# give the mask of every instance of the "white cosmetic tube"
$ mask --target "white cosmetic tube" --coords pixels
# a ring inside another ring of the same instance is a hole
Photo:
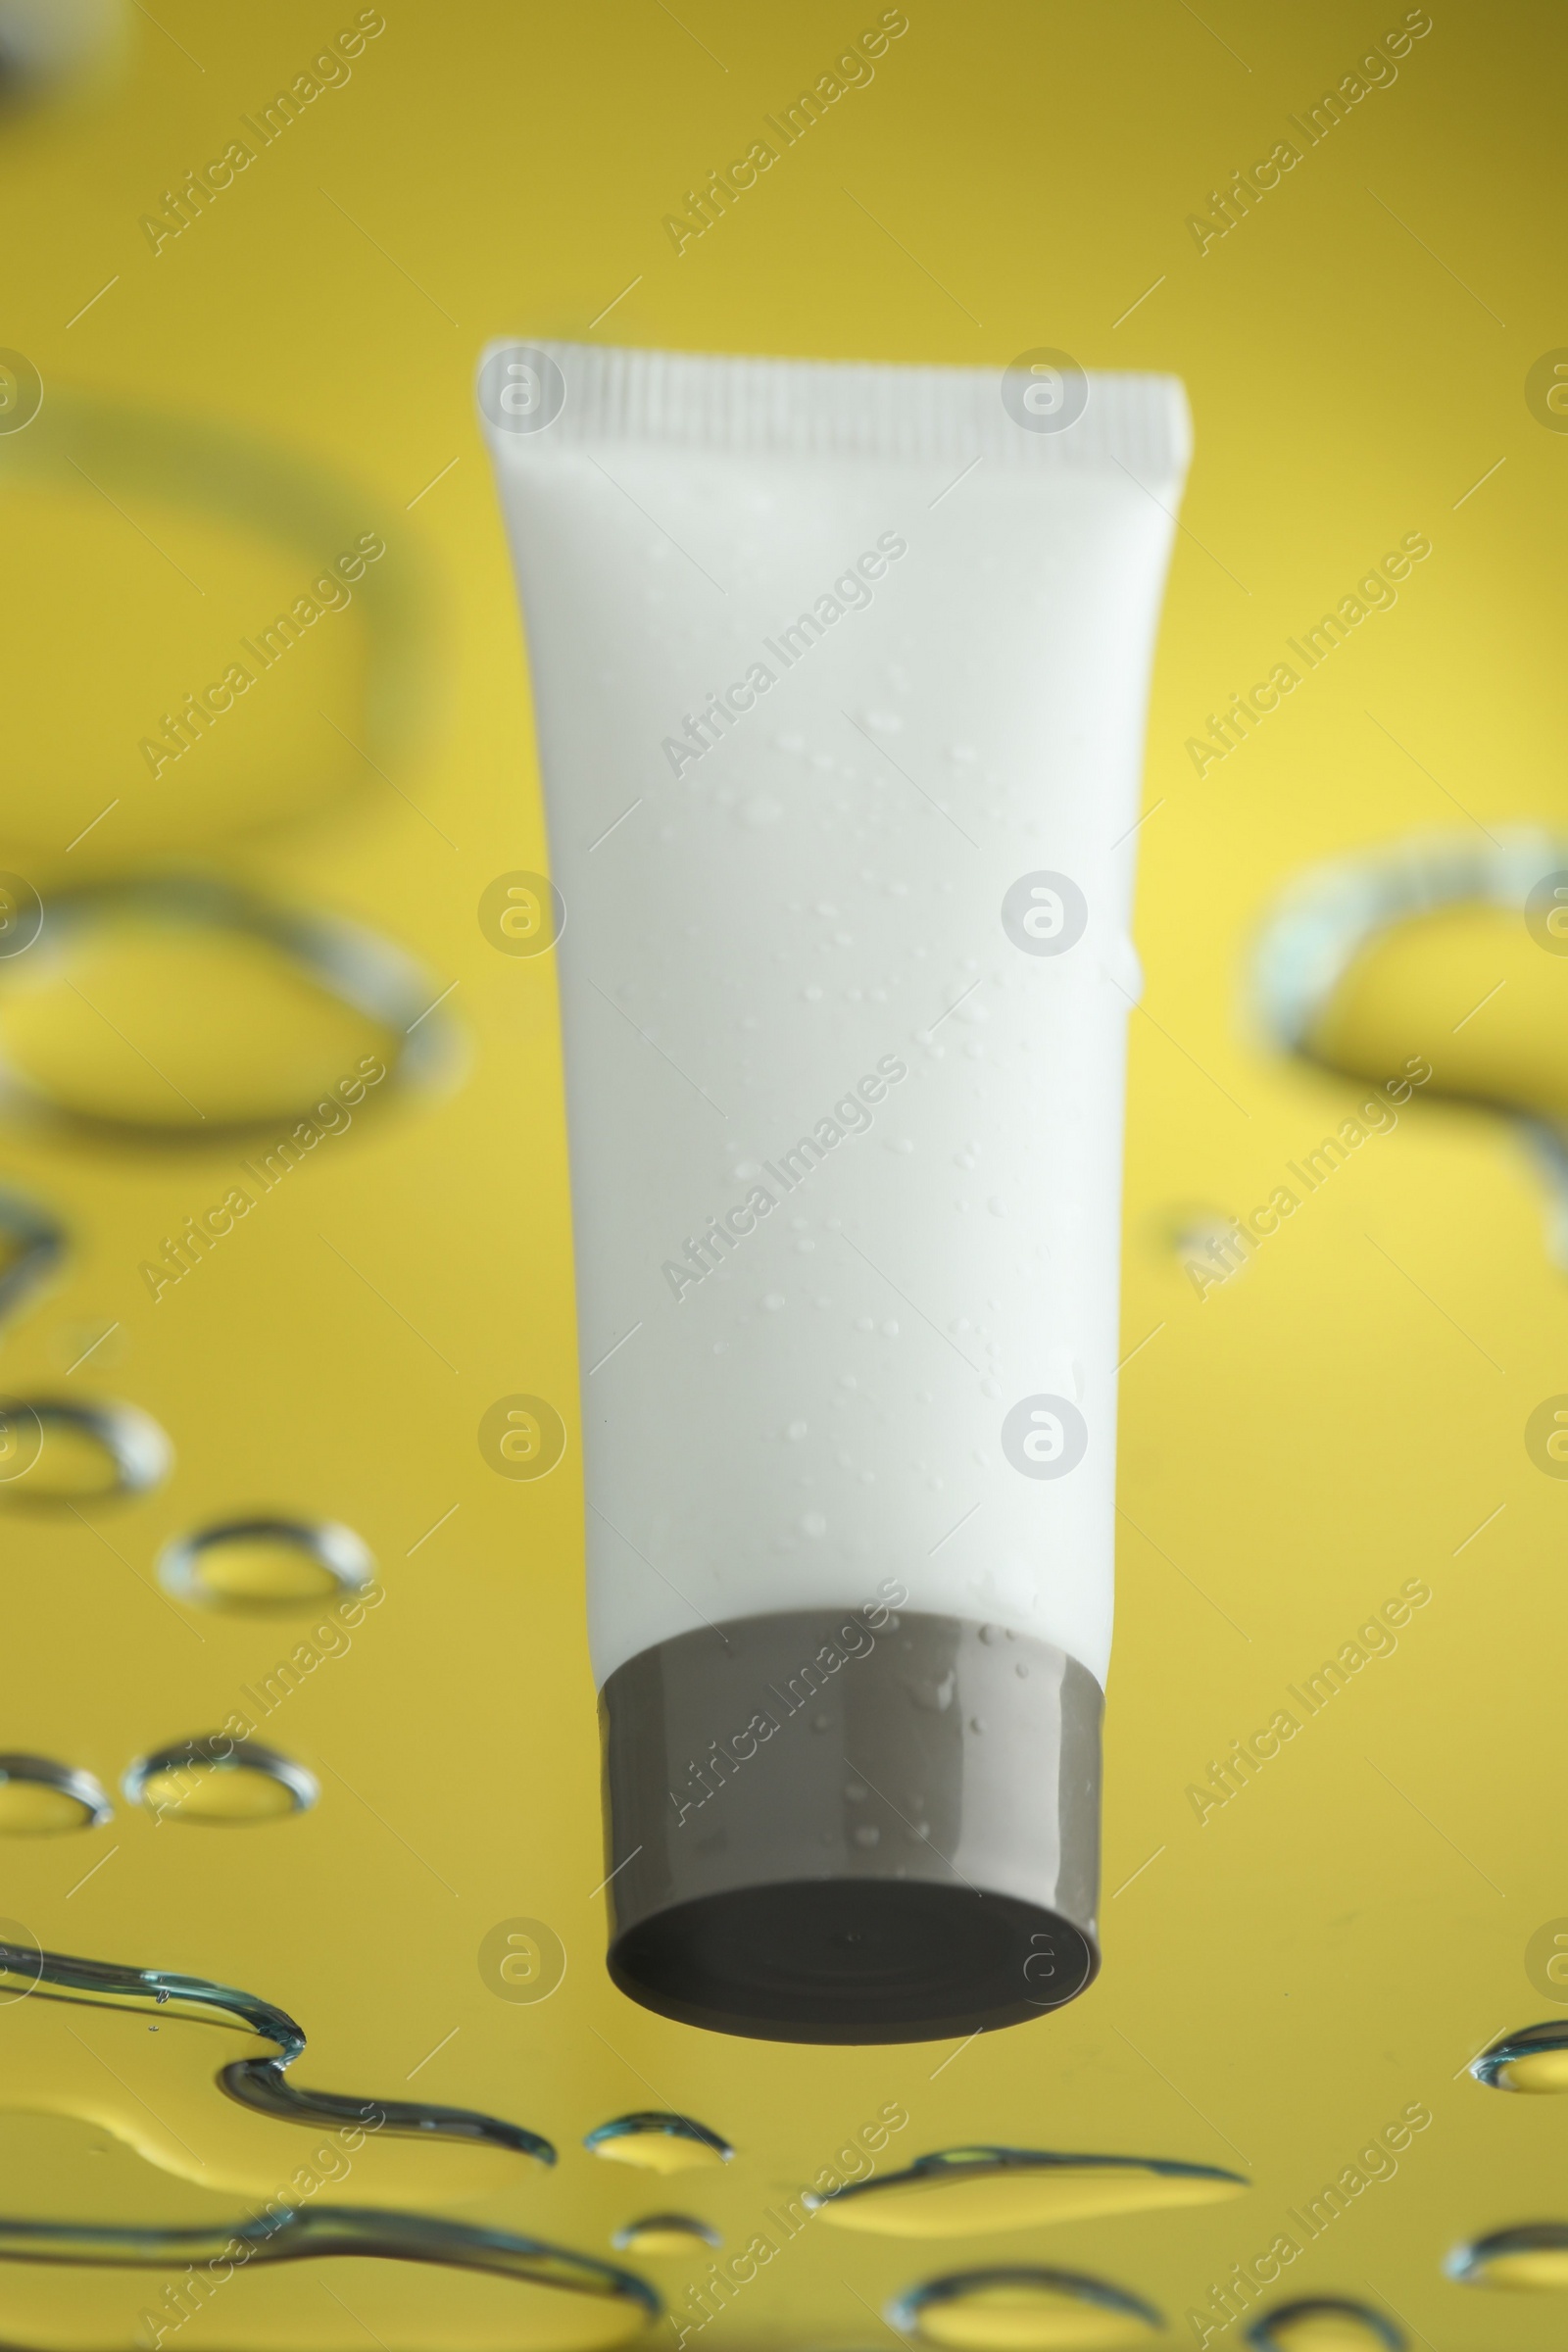
[[[1111,1632],[1120,1171],[1127,1016],[1140,987],[1128,929],[1148,679],[1190,432],[1181,387],[1169,378],[1084,374],[1051,352],[999,371],[808,364],[502,343],[485,354],[478,385],[524,609],[556,884],[578,1285],[590,1629],[604,1719],[612,1976],[662,2014],[752,2036],[848,2043],[942,2036],[1032,2017],[1080,1992],[1098,1967],[1100,1728]]]

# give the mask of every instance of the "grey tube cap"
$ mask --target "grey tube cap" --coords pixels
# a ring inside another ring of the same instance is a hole
[[[639,2004],[685,2023],[753,2037],[815,2043],[877,2043],[938,2038],[1028,2020],[1075,1998],[1097,1974],[1102,1689],[1085,1667],[1046,1642],[956,1617],[906,1612],[872,1628],[881,1612],[820,1609],[751,1617],[675,1638],[637,1654],[610,1677],[601,1695],[612,1980]]]

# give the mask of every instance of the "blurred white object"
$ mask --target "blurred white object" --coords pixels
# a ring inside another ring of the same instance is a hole
[[[89,78],[121,51],[127,17],[122,0],[0,0],[0,99],[32,98],[73,86]]]

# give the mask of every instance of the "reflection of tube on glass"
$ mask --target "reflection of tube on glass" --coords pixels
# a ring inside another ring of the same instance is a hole
[[[591,1629],[605,1729],[612,1975],[633,1998],[689,2022],[757,2035],[829,2042],[919,2038],[1022,2019],[1072,1997],[1095,1973],[1101,1700],[1110,1640],[1119,1182],[1126,1016],[1139,985],[1128,925],[1147,677],[1189,434],[1181,389],[1168,379],[1083,375],[1062,353],[1029,352],[1005,375],[499,345],[479,381],[526,617],[556,876],[569,920],[560,944],[583,1360]]]

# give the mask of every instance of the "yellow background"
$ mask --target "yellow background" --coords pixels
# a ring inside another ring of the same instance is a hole
[[[215,674],[210,626],[178,568],[266,620],[294,575],[272,547],[151,494],[126,526],[62,490],[69,541],[18,524],[7,609],[47,608],[8,692],[6,789],[35,812],[2,860],[53,887],[76,871],[64,844],[116,793],[126,831],[91,836],[97,872],[191,859],[369,925],[420,958],[466,1041],[452,1086],[374,1104],[156,1306],[136,1266],[229,1183],[236,1145],[126,1150],[17,1130],[5,1164],[71,1231],[66,1272],[4,1335],[5,1388],[126,1396],[169,1430],[178,1464],[156,1494],[73,1520],[6,1514],[2,1740],[118,1777],[137,1752],[217,1726],[298,1638],[295,1622],[192,1616],[149,1584],[159,1544],[203,1520],[257,1506],[346,1520],[381,1562],[386,1602],[263,1733],[320,1775],[319,1809],[276,1826],[204,1832],[120,1809],[103,1832],[3,1849],[4,1908],[49,1946],[242,1984],[304,2022],[307,2082],[483,2107],[547,2132],[564,2152],[554,2175],[506,2164],[454,2209],[598,2253],[634,2213],[689,2197],[733,2246],[890,2100],[909,2110],[899,2155],[971,2141],[1178,2156],[1250,2170],[1250,2197],[1210,2211],[931,2246],[808,2232],[709,2339],[870,2344],[885,2297],[934,2269],[1038,2259],[1103,2274],[1182,2317],[1411,2101],[1435,2123],[1287,2277],[1295,2292],[1371,2293],[1442,2350],[1556,2342],[1554,2306],[1446,2284],[1439,2261],[1461,2235],[1568,2212],[1568,2114],[1481,2090],[1461,2071],[1480,2044],[1550,2011],[1524,1972],[1530,1936],[1568,1907],[1559,1830],[1564,1487],[1537,1474],[1521,1439],[1528,1413],[1568,1383],[1568,1302],[1517,1137],[1491,1116],[1424,1101],[1356,1156],[1239,1279],[1199,1298],[1170,1240],[1185,1217],[1250,1208],[1347,1111],[1353,1089],[1275,1055],[1250,1007],[1247,958],[1275,890],[1315,859],[1416,833],[1559,819],[1564,440],[1526,408],[1524,376],[1565,324],[1561,26],[1550,9],[1434,5],[1431,33],[1234,231],[1200,255],[1185,221],[1403,14],[1145,2],[1117,11],[910,0],[908,33],[712,230],[676,256],[661,222],[878,12],[622,0],[592,10],[387,0],[385,32],[199,220],[155,255],[137,223],[355,15],[284,0],[261,12],[157,0],[99,87],[8,121],[0,163],[12,344],[64,395],[254,439],[333,484],[419,618],[408,660],[420,707],[363,774],[306,707],[275,711],[274,797],[254,782],[264,739],[153,783],[136,758],[140,717]],[[1124,1341],[1123,1408],[1119,1621],[1108,1719],[1103,1979],[1066,2014],[967,2046],[811,2053],[705,2036],[642,2014],[605,1979],[594,1698],[585,1646],[564,1146],[552,963],[495,953],[475,912],[494,876],[546,862],[519,625],[470,389],[477,350],[508,331],[710,350],[1000,367],[1037,345],[1186,379],[1198,440],[1153,682],[1137,925],[1150,987],[1132,1038]],[[1199,1825],[1186,1788],[1411,1577],[1433,1601],[1235,1803]],[[1198,778],[1183,744],[1410,530],[1433,555],[1241,749]],[[735,2165],[662,2189],[586,2156],[580,2135],[627,2108],[685,2107],[735,2141]],[[563,1469],[538,1485],[494,1477],[475,1440],[484,1409],[513,1391],[554,1399],[573,1436]],[[475,1957],[490,1928],[519,1914],[549,1922],[568,1952],[565,1983],[538,2006],[493,1998]],[[52,2174],[11,2124],[0,2134],[5,2204],[86,2209],[85,2163]],[[111,2158],[90,2210],[195,2217],[213,2196]],[[355,693],[365,605],[322,651],[320,694]],[[191,1002],[191,1035],[223,1048],[222,1002]],[[687,2265],[648,2266],[677,2300]]]

